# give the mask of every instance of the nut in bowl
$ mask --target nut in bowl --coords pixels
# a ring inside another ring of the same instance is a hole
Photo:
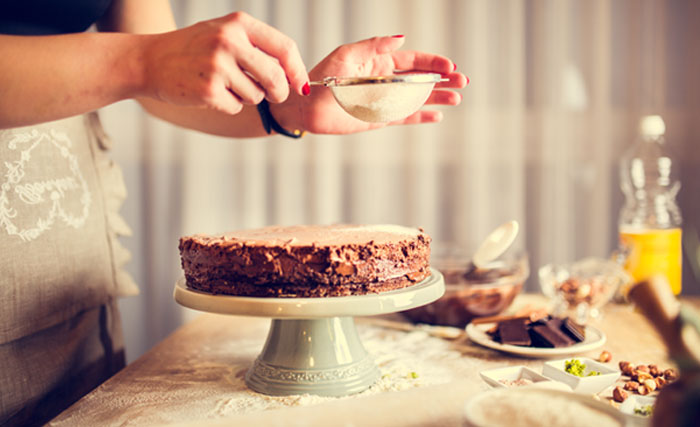
[[[600,308],[612,298],[618,288],[624,285],[631,280],[629,276],[619,264],[613,261],[599,258],[587,258],[570,264],[549,264],[539,268],[539,278],[542,292],[554,301],[554,312],[558,314],[569,312],[580,323],[585,324],[590,317],[597,317],[600,313]]]
[[[445,294],[435,302],[403,312],[402,314],[414,322],[458,327],[463,329],[473,318],[496,315],[508,308],[522,289],[523,284],[529,275],[528,255],[522,254],[489,263],[483,268],[475,268],[466,261],[467,257],[454,254],[440,257],[431,264],[445,276]]]

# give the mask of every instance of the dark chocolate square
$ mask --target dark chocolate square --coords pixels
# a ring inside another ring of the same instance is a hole
[[[503,321],[498,324],[498,333],[502,344],[506,344],[524,346],[529,346],[531,343],[530,335],[526,326],[526,319],[512,319],[514,320]]]
[[[574,342],[573,340],[560,331],[553,329],[548,325],[534,325],[529,331],[531,340],[535,347],[555,348],[571,346]]]
[[[581,342],[585,340],[585,326],[579,324],[567,317],[563,321],[560,329],[564,332],[576,342]]]

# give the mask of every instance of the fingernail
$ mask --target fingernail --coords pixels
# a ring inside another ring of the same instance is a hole
[[[310,86],[308,82],[307,83],[306,82],[302,88],[302,92],[304,96],[308,96],[310,93]]]
[[[391,37],[396,38],[402,38],[405,36],[403,35],[394,35]]]
[[[469,77],[467,76],[465,76],[467,81],[466,84],[469,85],[470,81]]]
[[[453,63],[453,71],[456,71],[457,67],[457,65]]]

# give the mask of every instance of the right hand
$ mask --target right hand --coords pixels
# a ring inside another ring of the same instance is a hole
[[[223,17],[198,23],[180,30],[152,36],[144,52],[145,72],[145,91],[147,96],[176,105],[209,108],[231,114],[240,112],[244,104],[258,104],[264,98],[273,103],[280,103],[287,99],[291,87],[302,96],[309,78],[295,42],[277,30],[243,12],[236,12]]]

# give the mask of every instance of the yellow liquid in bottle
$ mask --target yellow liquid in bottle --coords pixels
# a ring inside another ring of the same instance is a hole
[[[665,275],[670,285],[672,292],[676,295],[680,294],[681,290],[682,269],[681,228],[663,229],[628,229],[623,226],[620,230],[620,241],[623,247],[628,247],[629,253],[625,266],[626,271],[630,274],[635,282],[644,280],[655,274],[661,274]]]

